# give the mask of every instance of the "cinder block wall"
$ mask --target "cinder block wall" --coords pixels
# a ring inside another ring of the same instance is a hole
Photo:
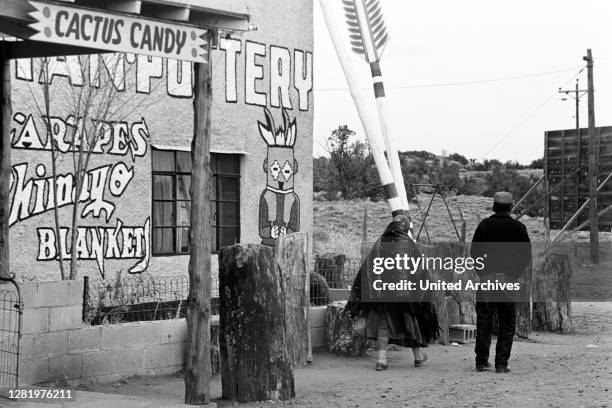
[[[160,375],[176,373],[184,367],[187,332],[186,319],[179,319],[94,326],[87,326],[82,323],[82,305],[83,281],[57,281],[53,282],[22,283],[20,287],[24,309],[22,320],[22,335],[20,347],[19,385],[27,385],[56,380],[90,380],[96,382],[109,382],[133,375]],[[326,307],[310,307],[309,326],[313,348],[326,347]],[[213,373],[218,372],[218,342],[215,338],[218,334],[218,318],[211,321],[212,348],[217,350],[212,352]]]
[[[32,384],[63,379],[87,379],[98,382],[106,382],[133,375],[158,375],[179,372],[183,367],[186,336],[186,319],[181,319],[96,326],[87,326],[82,323],[82,303],[83,281],[61,281],[54,282],[24,283],[20,285],[24,310],[22,320],[22,336],[20,346],[20,385]]]
[[[327,306],[314,306],[310,307],[308,316],[309,318],[309,329],[311,337],[311,345],[314,350],[327,347],[327,329],[326,316]]]

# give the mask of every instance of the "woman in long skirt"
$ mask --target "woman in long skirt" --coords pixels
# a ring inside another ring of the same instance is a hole
[[[382,275],[372,273],[372,266],[375,258],[395,258],[397,254],[403,257],[405,253],[410,257],[419,257],[421,252],[411,235],[411,222],[408,216],[400,214],[388,225],[380,239],[375,243],[368,257],[362,264],[353,284],[350,297],[346,307],[347,312],[355,319],[365,323],[365,330],[367,338],[376,340],[377,358],[376,371],[386,370],[388,366],[387,359],[387,345],[394,344],[411,348],[414,356],[414,365],[420,368],[427,359],[427,355],[422,349],[438,337],[438,320],[434,305],[424,293],[417,291],[411,293],[403,292],[393,293],[372,290],[373,280],[383,277],[397,281],[404,279],[416,281],[427,277],[427,271],[422,270],[411,273],[406,270],[388,270]]]

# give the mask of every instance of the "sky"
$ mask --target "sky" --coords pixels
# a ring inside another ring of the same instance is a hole
[[[381,65],[390,108],[389,122],[390,133],[399,150],[427,150],[437,154],[458,152],[468,158],[510,160],[526,163],[543,156],[545,130],[575,129],[575,103],[573,99],[563,100],[557,89],[574,89],[577,78],[581,89],[587,89],[587,72],[583,58],[588,47],[592,49],[594,64],[595,118],[597,126],[612,126],[612,27],[609,23],[612,13],[612,0],[516,0],[501,3],[489,0],[380,0],[391,37],[382,57]],[[318,0],[314,0],[314,85],[315,99],[314,156],[324,155],[327,139],[333,129],[345,124],[357,132],[357,137],[366,139],[326,26]],[[587,97],[583,96],[580,105],[580,127],[587,127]]]

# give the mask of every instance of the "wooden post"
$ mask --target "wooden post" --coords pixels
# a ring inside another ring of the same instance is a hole
[[[460,221],[460,242],[465,243],[466,241],[467,224],[465,218],[465,217],[460,205],[457,202],[457,208],[459,213]]]
[[[549,144],[549,137],[546,135],[544,143],[545,144],[544,149],[543,182],[543,186],[544,194],[546,198],[544,204],[543,229],[544,227],[544,242],[548,244],[550,237],[550,196],[549,173],[549,160],[548,156]]]
[[[593,59],[591,49],[587,49],[587,54],[583,59],[587,61],[588,83],[588,120],[589,142],[589,197],[590,203],[589,207],[590,211],[589,215],[590,223],[590,243],[591,261],[595,264],[599,263],[599,226],[597,214],[598,213],[597,190],[599,166],[598,164],[599,160],[596,143],[597,142],[595,124],[594,99],[593,68]]]
[[[194,134],[191,147],[192,171],[192,179],[190,188],[191,206],[190,253],[189,269],[190,286],[188,300],[187,327],[187,342],[185,376],[185,403],[195,405],[207,404],[210,399],[210,391],[209,382],[211,375],[210,342],[210,330],[209,323],[211,312],[210,304],[211,282],[211,238],[210,215],[210,112],[212,95],[211,88],[211,72],[210,63],[194,65]],[[210,55],[210,34],[207,41]]]
[[[10,154],[11,136],[10,138],[11,122],[11,97],[10,74],[8,51],[4,43],[0,41],[0,277],[11,277],[9,265],[9,195],[11,171]]]
[[[360,248],[360,259],[364,260],[367,256],[369,251],[369,247],[367,241],[367,219],[368,215],[367,206],[364,206],[364,211],[362,225],[362,232]]]
[[[565,134],[565,130],[561,130],[561,180],[565,180],[565,169],[566,165],[565,148],[566,141]],[[561,207],[561,222],[564,223],[565,221],[565,183],[562,183],[560,191],[561,201],[560,205]]]
[[[577,130],[577,168],[580,170],[576,173],[575,190],[574,188],[575,200],[575,208],[578,208],[580,204],[580,190],[582,171],[583,167],[582,166],[582,132],[579,127]]]
[[[582,147],[581,138],[581,133],[579,116],[580,108],[580,100],[579,81],[580,80],[576,79],[575,92],[575,107],[577,142],[577,165],[578,169],[581,169],[582,162],[581,151]],[[575,197],[575,208],[578,208],[579,204],[580,192],[580,180],[581,172],[578,172],[576,176]]]

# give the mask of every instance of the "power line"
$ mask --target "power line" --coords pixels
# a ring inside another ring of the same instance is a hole
[[[553,71],[542,72],[519,75],[498,78],[468,81],[448,82],[444,83],[411,85],[395,86],[390,86],[385,88],[394,90],[401,89],[409,89],[428,88],[443,87],[460,86],[473,85],[506,81],[553,75],[560,73],[574,71],[575,67],[572,68]],[[349,91],[349,88],[319,88],[313,90],[316,92],[328,92]]]
[[[539,105],[530,113],[507,133],[497,140],[497,142],[480,157],[483,159],[496,148],[506,139],[512,135],[515,132],[549,102],[558,94],[555,92],[542,103]],[[586,67],[582,67],[579,71],[570,78],[567,82],[563,84],[563,87],[567,85],[575,79],[579,75],[583,72]]]

